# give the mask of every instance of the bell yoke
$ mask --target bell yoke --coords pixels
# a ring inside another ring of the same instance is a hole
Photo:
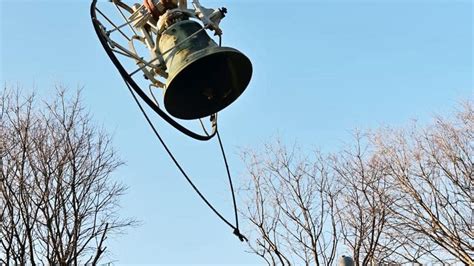
[[[252,65],[249,59],[242,52],[230,47],[222,47],[209,37],[205,30],[210,29],[220,38],[223,32],[218,25],[227,12],[226,8],[215,9],[208,9],[201,6],[198,0],[193,0],[194,10],[188,9],[186,1],[161,0],[157,3],[150,0],[145,0],[143,5],[150,14],[149,19],[156,23],[158,31],[156,45],[153,50],[155,59],[159,61],[166,72],[166,84],[161,84],[157,81],[156,87],[165,87],[164,102],[166,110],[175,117],[182,119],[196,119],[212,115],[228,106],[240,96],[249,84],[252,74]],[[191,18],[198,19],[203,22],[204,27],[199,23]]]

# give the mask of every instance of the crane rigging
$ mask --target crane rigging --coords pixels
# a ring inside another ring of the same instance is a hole
[[[242,241],[247,240],[239,231],[237,208],[232,181],[221,138],[217,126],[217,114],[236,100],[248,86],[252,75],[252,65],[250,59],[236,49],[222,46],[222,38],[223,32],[219,25],[227,12],[226,8],[211,9],[203,7],[198,0],[193,0],[190,9],[186,0],[144,0],[143,4],[137,3],[130,5],[121,0],[110,0],[107,4],[99,8],[96,0],[91,0],[91,18],[95,31],[102,46],[123,79],[133,98],[156,136],[178,169],[206,205],[224,222],[233,229],[233,233]],[[142,101],[165,121],[183,134],[200,141],[207,141],[217,136],[226,169],[234,206],[235,224],[231,223],[216,209],[198,189],[168,147],[142,106]],[[186,120],[199,120],[204,133],[197,133],[182,125],[177,119]],[[148,85],[148,93],[140,88],[138,73],[142,73],[143,81]],[[201,119],[209,116],[212,130],[208,133]],[[164,111],[153,91],[162,90]],[[213,32],[219,41],[214,41],[206,32]]]

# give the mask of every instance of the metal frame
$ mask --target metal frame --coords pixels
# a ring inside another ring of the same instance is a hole
[[[137,40],[147,42],[142,37],[138,36],[137,32],[131,28],[135,35],[130,38],[120,29],[128,25],[130,28],[133,21],[141,21],[137,18],[129,21],[120,9],[121,8],[132,14],[133,9],[119,0],[112,0],[118,9],[122,16],[128,22],[117,26],[104,15],[96,6],[98,0],[92,0],[91,9],[91,18],[97,35],[101,43],[107,54],[120,73],[131,93],[144,115],[147,121],[169,155],[188,182],[203,201],[217,216],[233,230],[233,234],[237,236],[240,241],[248,241],[246,237],[240,233],[236,200],[229,168],[221,139],[217,130],[217,114],[211,115],[212,131],[209,135],[203,124],[201,119],[199,119],[204,131],[205,135],[201,135],[191,131],[180,124],[173,119],[167,114],[161,110],[150,87],[159,87],[156,79],[149,85],[150,93],[153,100],[141,89],[132,77],[133,72],[129,74],[115,55],[118,54],[135,60],[140,67],[140,69],[146,76],[151,74],[147,68],[154,69],[156,68],[151,61],[146,61],[138,55],[132,41]],[[136,96],[135,93],[160,116],[171,125],[183,133],[197,140],[205,141],[217,136],[227,173],[230,188],[232,195],[235,219],[235,226],[230,222],[211,204],[195,185],[168,148],[144,110]],[[130,51],[111,39],[110,34],[115,31],[120,32],[129,42]],[[107,32],[105,27],[96,16],[96,12],[101,14],[114,28],[111,32]],[[212,25],[208,23],[204,25],[203,29],[213,28],[220,38],[221,31],[216,28],[216,24]],[[186,0],[179,0],[179,4],[186,6]],[[151,48],[150,38],[145,37],[148,41]],[[195,7],[198,1],[194,0]],[[149,28],[153,31],[157,28]],[[217,23],[221,21],[219,17]],[[208,10],[201,12],[210,12]],[[218,39],[220,44],[221,38]]]
[[[172,126],[184,134],[197,140],[206,141],[214,137],[217,131],[217,113],[210,116],[212,130],[209,135],[204,127],[204,135],[195,132],[183,126],[161,109],[152,92],[151,87],[164,88],[166,83],[160,78],[167,78],[166,66],[162,57],[173,50],[185,41],[195,36],[197,32],[168,50],[160,53],[156,46],[157,41],[153,41],[153,37],[158,41],[160,36],[160,23],[152,24],[151,14],[141,5],[136,4],[131,7],[120,0],[111,0],[120,15],[125,21],[120,24],[115,22],[97,7],[97,0],[92,0],[90,11],[93,25],[96,33],[104,49],[126,83],[146,104],[164,120]],[[200,5],[198,0],[193,0],[193,5],[196,9],[186,9],[186,1],[180,1],[181,6],[175,9],[168,10],[168,15],[178,12],[184,13],[191,18],[201,21],[204,25],[203,30],[214,30],[219,37],[222,33],[218,26],[222,17],[214,15],[218,11],[211,9],[205,9]],[[143,72],[145,78],[151,82],[150,87],[150,96],[142,90],[132,77],[139,72]],[[132,72],[128,72],[122,64],[117,55],[134,60],[138,68]],[[141,42],[150,51],[151,59],[147,60],[138,54],[134,42]],[[110,36],[115,33],[119,33],[128,43],[128,49]],[[129,27],[134,34],[129,37],[122,28]],[[111,30],[107,30],[104,22],[111,26]],[[126,13],[131,15],[127,18]],[[99,14],[100,18],[96,15]]]

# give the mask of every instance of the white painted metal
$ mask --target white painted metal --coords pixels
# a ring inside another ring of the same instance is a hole
[[[111,18],[104,14],[101,10],[97,10],[112,27],[109,31],[103,28],[103,33],[114,52],[127,58],[133,59],[138,68],[128,74],[132,76],[141,71],[150,82],[153,87],[164,88],[165,84],[164,80],[168,76],[164,62],[163,55],[174,49],[178,44],[170,50],[159,53],[158,45],[162,32],[174,23],[183,19],[192,19],[200,21],[206,29],[214,31],[215,35],[222,35],[222,31],[219,26],[220,22],[224,16],[224,12],[219,9],[206,8],[202,6],[198,0],[192,0],[192,9],[188,8],[188,4],[186,0],[172,0],[177,7],[173,9],[166,9],[164,5],[158,0],[154,0],[155,6],[158,10],[163,11],[164,14],[159,17],[158,22],[143,4],[136,3],[131,6],[121,0],[112,0],[123,22],[115,23]],[[145,57],[144,55],[139,54],[136,48],[137,45],[142,45],[149,51],[149,55]],[[130,28],[130,33],[126,32],[125,28]],[[126,40],[118,41],[119,36]],[[115,35],[118,31],[119,35]],[[128,42],[127,46],[124,42]],[[193,37],[194,34],[188,37]]]

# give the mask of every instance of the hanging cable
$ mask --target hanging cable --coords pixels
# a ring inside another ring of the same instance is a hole
[[[233,185],[232,179],[229,168],[227,160],[222,142],[219,132],[220,131],[217,131],[217,135],[219,144],[226,169],[229,184],[232,196],[234,210],[235,220],[235,225],[234,234],[238,236],[241,241],[248,241],[247,238],[240,233],[239,229],[238,210],[236,201],[235,192]]]
[[[104,27],[96,17],[96,6],[97,0],[93,0],[91,6],[90,13],[94,28],[99,40],[110,59],[119,72],[122,77],[126,82],[143,101],[156,113],[164,120],[179,131],[188,136],[193,138],[197,140],[205,141],[209,140],[215,136],[216,132],[216,123],[213,124],[213,131],[208,135],[201,135],[191,131],[180,124],[172,118],[159,107],[150,97],[146,95],[140,87],[136,83],[122,65],[115,55],[113,51],[109,47],[107,39],[103,34],[105,34],[103,31]],[[107,18],[104,14],[102,15]]]
[[[209,134],[206,129],[203,122],[202,123],[202,119],[199,119],[200,124],[204,132],[208,137],[209,135]]]
[[[144,109],[135,94],[133,90],[127,82],[125,82],[133,98],[149,125],[160,142],[176,166],[182,174],[193,189],[211,210],[225,223],[234,230],[233,233],[242,241],[248,241],[246,237],[240,233],[238,225],[238,211],[236,205],[235,195],[228,165],[225,155],[221,140],[216,130],[224,160],[232,192],[232,196],[234,205],[234,211],[236,220],[236,224],[235,226],[226,219],[207,199],[201,192],[187,174],[179,163],[166,144],[146,113]]]
[[[91,15],[94,27],[101,43],[112,61],[117,68],[133,98],[152,130],[178,169],[193,189],[204,202],[223,222],[233,229],[233,233],[242,241],[248,241],[246,237],[239,232],[238,212],[235,194],[229,167],[223,146],[222,141],[217,129],[217,114],[212,115],[211,118],[213,132],[209,135],[200,119],[200,121],[206,135],[207,136],[202,136],[190,131],[179,124],[167,115],[160,109],[152,92],[151,92],[154,102],[145,94],[125,70],[108,46],[107,42],[101,32],[101,25],[95,15],[95,7],[97,0],[93,0],[91,6]],[[225,166],[233,201],[235,220],[235,226],[226,219],[207,199],[201,192],[187,174],[182,167],[166,144],[152,122],[135,94],[136,93],[158,114],[166,121],[179,130],[189,136],[199,140],[207,140],[217,135]],[[220,35],[219,38],[219,46],[221,46],[222,40]]]

